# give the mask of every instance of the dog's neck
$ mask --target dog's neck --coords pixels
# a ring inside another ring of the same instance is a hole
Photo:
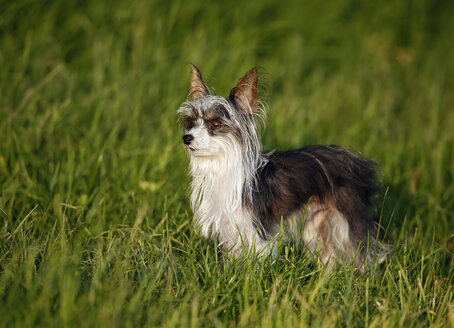
[[[228,155],[230,156],[204,157],[190,156],[190,172],[192,176],[191,189],[191,200],[196,226],[200,228],[202,236],[217,236],[221,244],[231,245],[241,243],[241,236],[252,236],[254,229],[250,208],[245,205],[245,200],[252,194],[257,166],[248,166],[244,155],[238,152]]]
[[[191,197],[191,202],[195,217],[195,222],[202,230],[202,235],[206,236],[217,233],[222,229],[222,218],[229,217],[234,220],[233,214],[241,212],[243,205],[243,194],[245,186],[246,175],[239,159],[233,158],[226,160],[222,160],[218,158],[191,157],[190,164],[190,170],[192,177],[191,188],[192,192]]]

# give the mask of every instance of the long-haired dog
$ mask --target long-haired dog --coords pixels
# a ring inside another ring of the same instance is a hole
[[[182,127],[184,131],[183,142],[190,159],[191,189],[191,199],[195,223],[204,237],[216,237],[224,251],[231,256],[240,257],[244,252],[255,251],[259,256],[276,255],[278,235],[282,232],[284,241],[288,243],[302,243],[309,252],[318,255],[318,259],[324,263],[346,260],[351,261],[362,270],[375,259],[380,263],[384,258],[386,246],[377,240],[377,225],[369,214],[378,188],[377,175],[374,163],[338,146],[309,146],[295,150],[264,153],[258,132],[256,118],[263,113],[263,107],[257,97],[257,69],[250,70],[237,84],[226,98],[211,94],[198,69],[193,65],[188,99],[178,110]]]

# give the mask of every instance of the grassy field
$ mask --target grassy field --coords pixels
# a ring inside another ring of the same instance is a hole
[[[299,1],[79,1],[0,1],[0,327],[135,327],[139,326],[244,327],[454,327],[454,2],[450,1]],[[203,239],[194,231],[188,197],[188,160],[183,149],[175,111],[187,95],[190,75],[189,61],[200,67],[207,83],[223,96],[250,67],[261,65],[262,98],[269,108],[268,122],[262,138],[267,148],[288,149],[316,143],[339,144],[359,151],[379,163],[384,187],[379,200],[379,212],[387,229],[386,241],[395,248],[386,263],[361,275],[345,264],[330,273],[297,253],[284,251],[282,261],[236,263],[221,271],[215,243]]]

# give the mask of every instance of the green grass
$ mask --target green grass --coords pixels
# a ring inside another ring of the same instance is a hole
[[[0,327],[96,326],[289,327],[454,327],[454,91],[454,6],[452,1],[312,1],[133,1],[0,1]],[[313,143],[332,143],[356,149],[379,163],[385,188],[380,196],[382,220],[388,228],[386,240],[396,249],[385,264],[362,276],[346,265],[328,273],[296,252],[285,252],[282,261],[258,263],[253,259],[221,269],[214,241],[203,240],[193,229],[188,197],[188,162],[183,149],[175,111],[188,93],[190,61],[199,66],[208,84],[225,96],[247,69],[260,65],[264,99],[270,109],[263,140],[266,147],[287,149]]]

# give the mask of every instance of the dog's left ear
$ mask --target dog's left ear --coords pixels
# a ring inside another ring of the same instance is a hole
[[[239,81],[235,87],[231,90],[229,98],[232,102],[238,106],[243,112],[247,114],[252,115],[258,112],[257,101],[258,101],[257,94],[257,84],[258,78],[256,68],[253,68],[244,75]]]

